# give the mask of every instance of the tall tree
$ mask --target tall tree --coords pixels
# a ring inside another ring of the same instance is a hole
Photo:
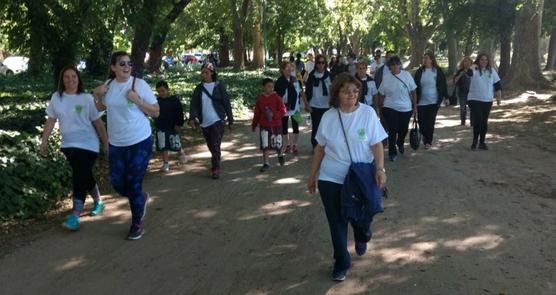
[[[156,15],[161,1],[155,0],[143,0],[142,3],[130,19],[130,23],[134,28],[134,34],[132,42],[131,59],[134,65],[133,70],[133,75],[137,77],[143,77],[144,63],[145,56],[148,48],[151,35],[153,31],[153,25],[156,21]],[[134,1],[128,0],[129,7],[131,7],[138,4]]]
[[[545,34],[549,36],[549,42],[548,55],[545,70],[552,70],[556,69],[556,1],[546,1],[543,14],[543,30]]]
[[[234,34],[234,46],[233,50],[234,62],[234,70],[241,70],[245,68],[245,58],[244,54],[245,48],[244,37],[245,23],[246,23],[249,10],[249,6],[250,0],[230,0],[230,7],[232,15],[232,23]]]
[[[551,83],[543,76],[540,66],[539,55],[539,42],[541,30],[542,15],[544,2],[543,0],[524,0],[520,3],[515,22],[514,49],[510,70],[505,81],[505,85],[514,88],[532,88],[534,89],[552,87]]]

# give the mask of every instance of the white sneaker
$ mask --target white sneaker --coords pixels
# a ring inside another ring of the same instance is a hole
[[[164,163],[162,169],[163,172],[168,172],[169,170],[169,163]]]
[[[187,162],[187,158],[185,154],[181,154],[179,157],[179,160],[180,164],[185,164]]]

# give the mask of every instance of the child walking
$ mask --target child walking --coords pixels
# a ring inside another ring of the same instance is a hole
[[[263,153],[263,165],[259,171],[264,172],[270,169],[268,158],[271,150],[276,150],[278,156],[279,164],[283,167],[285,160],[281,151],[282,149],[282,118],[286,112],[286,108],[280,96],[274,92],[274,84],[271,78],[266,78],[262,80],[262,87],[263,93],[258,96],[256,100],[256,104],[252,124],[252,131],[255,132],[257,125],[259,125],[260,133],[260,147]]]
[[[155,119],[156,133],[156,145],[157,151],[162,151],[163,163],[162,172],[169,172],[169,151],[175,151],[180,153],[179,162],[183,165],[187,160],[186,156],[181,145],[181,138],[179,134],[184,124],[184,116],[183,109],[178,97],[175,95],[170,96],[170,92],[169,87],[166,81],[159,81],[156,85],[156,90],[158,94],[157,99],[160,109],[160,113],[159,117]]]

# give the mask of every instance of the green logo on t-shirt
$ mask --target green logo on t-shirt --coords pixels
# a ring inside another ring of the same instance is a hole
[[[362,129],[358,129],[357,132],[358,138],[361,140],[365,140],[366,138],[366,134],[365,130],[361,128]]]
[[[126,98],[128,107],[132,107],[134,104],[131,100]]]
[[[76,105],[75,107],[75,111],[78,115],[79,114],[82,112],[83,108],[83,106],[81,105]]]

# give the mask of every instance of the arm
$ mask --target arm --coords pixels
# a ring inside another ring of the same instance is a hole
[[[224,102],[224,106],[228,121],[229,125],[232,125],[234,121],[233,115],[230,98],[226,90],[225,86],[221,83],[220,82],[219,86],[222,92],[223,102]]]
[[[106,84],[102,84],[94,89],[93,94],[95,105],[98,111],[104,111],[106,110],[106,106],[103,104],[102,99],[108,90],[108,86]]]
[[[103,147],[103,151],[106,157],[108,156],[108,151],[109,147],[108,138],[106,130],[104,123],[101,118],[98,119],[94,121],[93,122],[93,123],[102,143]]]
[[[386,175],[384,171],[383,172],[384,164],[384,151],[382,142],[379,142],[371,146],[371,148],[375,161],[375,165],[376,169],[375,178],[376,182],[379,187],[379,188],[383,189],[386,183]]]
[[[411,98],[413,106],[413,111],[416,116],[417,112],[417,97],[416,90],[414,90],[410,92],[411,96]]]
[[[259,103],[257,102],[255,106],[254,113],[254,115],[251,126],[252,127],[252,131],[255,131],[256,127],[259,123],[261,112]]]
[[[502,92],[501,90],[497,90],[495,93],[497,103],[498,107],[501,103],[502,99]]]
[[[57,119],[49,117],[45,123],[40,146],[40,154],[43,155],[45,154],[47,146],[48,146],[48,140],[52,132],[55,125]]]
[[[127,98],[137,105],[141,111],[142,111],[146,114],[156,119],[159,115],[160,109],[158,103],[149,104],[144,102],[144,100],[140,98],[136,91],[132,90],[130,90],[127,95]]]
[[[201,97],[200,88],[198,85],[194,90],[191,100],[190,105],[189,119],[188,124],[190,127],[195,128],[195,120],[197,120],[198,119],[200,110],[199,105]]]
[[[319,144],[317,144],[314,150],[314,153],[312,161],[310,173],[307,185],[308,190],[312,194],[316,192],[316,184],[317,172],[319,171],[321,164],[322,160],[324,157],[324,147]]]

